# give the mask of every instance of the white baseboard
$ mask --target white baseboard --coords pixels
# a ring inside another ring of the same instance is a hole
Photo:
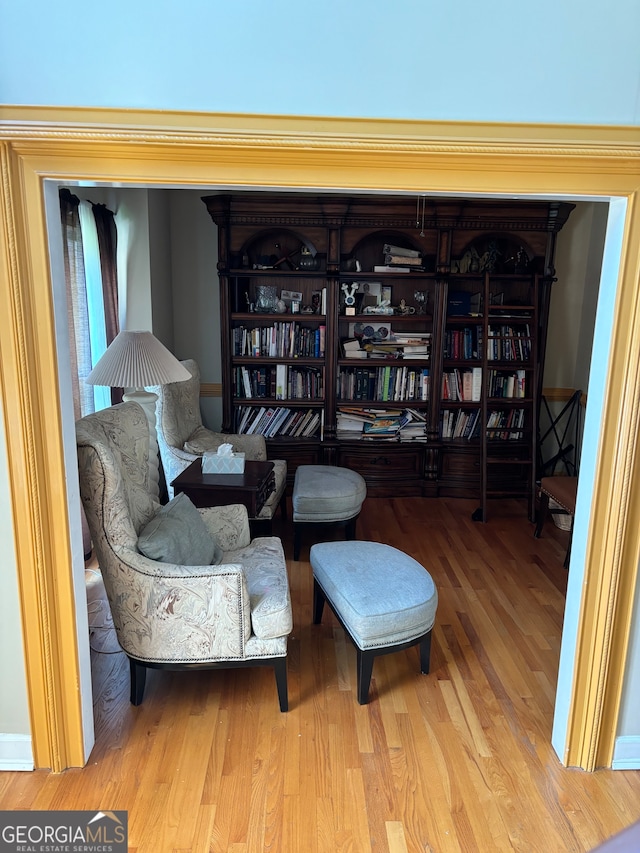
[[[612,764],[612,769],[619,770],[636,770],[640,769],[640,736],[621,736],[616,738],[614,749]]]
[[[33,771],[34,765],[31,737],[29,735],[7,734],[0,734],[0,771]]]

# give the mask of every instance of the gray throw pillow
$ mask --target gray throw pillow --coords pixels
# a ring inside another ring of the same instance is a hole
[[[138,538],[138,548],[142,554],[153,560],[187,566],[200,566],[220,563],[223,552],[209,532],[198,510],[186,494],[180,493],[167,504],[163,506],[141,531]]]

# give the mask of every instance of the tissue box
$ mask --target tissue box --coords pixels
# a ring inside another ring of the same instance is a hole
[[[245,453],[236,453],[231,456],[227,456],[219,455],[215,452],[204,452],[202,460],[202,474],[240,474],[244,473],[245,461]]]

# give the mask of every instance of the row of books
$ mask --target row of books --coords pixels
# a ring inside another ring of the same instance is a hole
[[[481,409],[467,410],[458,409],[456,410],[444,409],[441,413],[440,435],[442,439],[472,439],[480,437],[481,423]],[[524,437],[525,409],[513,409],[508,411],[498,410],[491,411],[487,417],[486,434],[488,440],[520,440]]]
[[[323,371],[319,368],[299,367],[292,365],[279,364],[274,366],[262,366],[255,368],[249,368],[245,366],[236,366],[233,371],[233,392],[235,397],[248,399],[255,398],[270,398],[282,400],[291,399],[318,399],[323,397],[324,391]]]
[[[482,381],[482,369],[479,367],[475,367],[464,370],[455,369],[452,371],[444,372],[442,378],[442,399],[452,401],[468,401],[475,402],[480,401],[481,397]]]
[[[326,328],[324,324],[313,327],[304,326],[296,321],[281,321],[269,326],[249,328],[241,326],[232,328],[232,347],[234,357],[302,357],[306,358],[325,357]]]
[[[427,414],[416,409],[408,408],[401,410],[391,410],[351,407],[340,407],[336,413],[336,434],[339,439],[388,440],[408,441],[417,440],[426,440],[425,424]]]
[[[487,356],[488,360],[515,361],[528,361],[531,357],[531,340],[528,323],[522,326],[502,325],[489,327],[489,335],[487,341]]]
[[[385,402],[389,401],[398,402],[415,400],[428,401],[430,394],[430,373],[428,368],[413,368],[409,365],[393,365],[373,367],[341,368],[337,378],[337,397],[341,400],[365,400]]]
[[[292,409],[285,407],[256,407],[246,406],[236,409],[236,433],[241,434],[258,434],[268,438],[276,436],[303,437],[312,437],[322,432],[324,415],[324,411],[317,409]]]
[[[488,393],[490,397],[496,398],[500,397],[505,398],[526,398],[526,372],[523,368],[510,373],[502,371],[490,370],[488,377]]]
[[[477,359],[481,359],[483,354],[482,345],[482,325],[465,327],[461,329],[449,329],[445,332],[444,339],[444,359],[463,359],[468,360]]]

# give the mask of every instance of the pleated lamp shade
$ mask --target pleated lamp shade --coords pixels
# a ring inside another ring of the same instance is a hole
[[[191,379],[191,374],[163,344],[148,331],[120,331],[88,376],[86,382],[91,385],[127,388],[141,388],[152,385],[161,385]]]

